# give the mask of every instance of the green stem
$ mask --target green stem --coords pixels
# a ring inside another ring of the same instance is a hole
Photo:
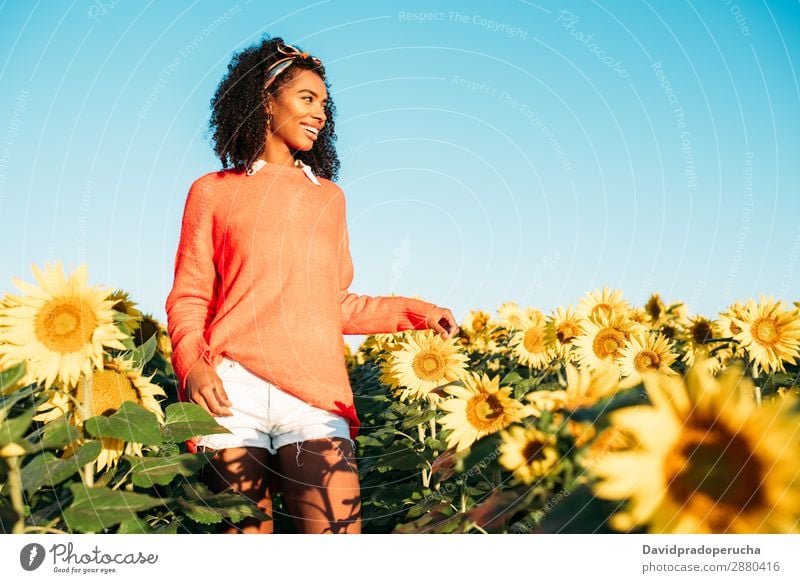
[[[428,489],[430,482],[432,472],[429,472],[426,468],[422,468],[421,473],[422,486]],[[424,448],[425,436],[425,430],[423,424],[417,424],[418,434],[418,438],[421,446]]]
[[[471,526],[473,528],[484,534],[489,534],[488,532],[476,523],[472,521]]]
[[[12,534],[24,534],[24,503],[22,493],[22,489],[20,465],[18,456],[11,456],[6,458],[8,469],[8,483],[12,505],[17,515],[17,517],[12,528]]]
[[[436,425],[436,418],[434,414],[429,421],[430,430],[432,439],[435,439],[437,434]],[[435,412],[436,410],[436,404],[431,401],[430,404],[431,410]]]
[[[90,375],[81,376],[81,382],[83,382],[83,398],[82,409],[83,423],[92,416],[92,379]],[[84,471],[85,483],[87,487],[94,487],[94,460],[84,465]]]
[[[52,534],[68,534],[67,532],[56,528],[44,526],[26,526],[25,529],[25,533],[28,534],[40,532]]]

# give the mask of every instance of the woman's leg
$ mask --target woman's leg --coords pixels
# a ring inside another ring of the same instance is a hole
[[[216,452],[214,456],[202,471],[202,481],[216,494],[231,487],[240,492],[256,503],[267,514],[272,516],[272,502],[268,484],[268,471],[269,453],[266,449],[255,447],[241,447],[216,450],[199,446],[198,451]],[[220,534],[270,534],[274,532],[273,520],[262,521],[251,517],[241,521],[238,525],[226,524],[221,525]]]
[[[358,472],[354,453],[350,440],[338,437],[308,440],[280,447],[278,451],[282,490],[288,511],[292,514],[299,533],[340,533],[357,534],[361,532],[361,504]]]

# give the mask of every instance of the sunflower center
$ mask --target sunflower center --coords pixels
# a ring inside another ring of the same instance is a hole
[[[495,395],[491,394],[479,394],[468,401],[466,409],[467,419],[472,426],[479,431],[486,432],[493,432],[502,426],[504,409],[503,405]]]
[[[544,458],[544,449],[547,444],[535,439],[533,440],[528,440],[525,444],[522,450],[523,458],[529,463],[538,458]]]
[[[668,487],[672,498],[693,514],[706,517],[715,532],[724,532],[741,512],[763,506],[765,501],[762,485],[765,469],[750,446],[741,435],[729,431],[718,423],[712,421],[704,426],[689,427],[682,432],[680,439],[665,461],[665,469]]]
[[[566,344],[571,342],[580,332],[578,326],[571,322],[566,322],[559,325],[557,331],[556,336],[559,342]]]
[[[623,333],[613,328],[606,328],[597,333],[593,341],[593,349],[595,353],[599,358],[618,357],[618,352],[624,345],[625,341],[625,337]]]
[[[442,355],[431,351],[422,351],[414,358],[413,367],[415,373],[420,379],[428,381],[436,381],[441,380],[442,374],[445,367],[445,363]]]
[[[764,345],[774,346],[776,344],[779,337],[778,331],[775,320],[762,317],[755,321],[751,328],[751,334],[755,340]]]
[[[655,296],[650,298],[645,307],[645,309],[651,318],[655,321],[659,319],[662,313],[662,307],[660,302],[658,298]]]
[[[642,372],[658,370],[661,363],[661,358],[656,352],[649,350],[642,350],[634,357],[634,367],[637,372]]]
[[[97,319],[90,305],[76,297],[60,297],[50,301],[41,308],[36,316],[34,328],[37,339],[51,351],[63,354],[78,352],[91,342],[92,336],[97,326]]]
[[[473,328],[475,332],[479,332],[483,331],[486,327],[487,321],[487,317],[476,317],[473,322]]]
[[[545,350],[544,335],[540,327],[531,327],[526,332],[524,338],[524,345],[527,351],[531,353],[540,353]]]
[[[667,339],[671,339],[675,337],[676,331],[675,327],[668,325],[663,325],[662,328],[662,333]]]
[[[93,373],[91,394],[93,415],[109,415],[113,413],[126,401],[132,401],[141,404],[141,400],[135,386],[130,378],[124,373],[112,370],[98,370]],[[79,402],[83,402],[83,384],[79,382],[76,397]]]
[[[701,321],[694,324],[691,329],[691,332],[694,342],[698,344],[702,344],[708,341],[712,336],[712,331],[710,323],[706,321]]]

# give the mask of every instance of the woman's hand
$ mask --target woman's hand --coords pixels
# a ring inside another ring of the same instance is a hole
[[[217,417],[224,416],[233,416],[229,409],[232,404],[228,399],[221,380],[213,367],[201,360],[191,370],[187,376],[186,385],[187,397],[189,401],[198,404],[213,416]]]
[[[456,320],[450,310],[442,307],[438,307],[428,313],[426,323],[429,328],[442,335],[443,338],[451,338],[457,335],[459,331]]]

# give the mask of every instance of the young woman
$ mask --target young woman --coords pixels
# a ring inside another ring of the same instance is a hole
[[[353,275],[346,220],[344,192],[334,183],[340,164],[335,150],[334,111],[322,62],[276,38],[266,39],[234,56],[212,102],[213,143],[223,169],[200,177],[191,186],[186,201],[175,265],[175,278],[166,306],[180,399],[204,406],[230,433],[200,436],[189,442],[189,448],[215,452],[204,478],[214,492],[234,487],[272,514],[271,495],[278,483],[299,533],[360,533],[360,490],[353,441],[359,426],[346,368],[342,334],[370,334],[429,328],[448,338],[458,333],[457,323],[449,310],[424,301],[402,297],[372,297],[348,292]],[[249,521],[227,527],[224,532],[272,533],[273,521]]]

